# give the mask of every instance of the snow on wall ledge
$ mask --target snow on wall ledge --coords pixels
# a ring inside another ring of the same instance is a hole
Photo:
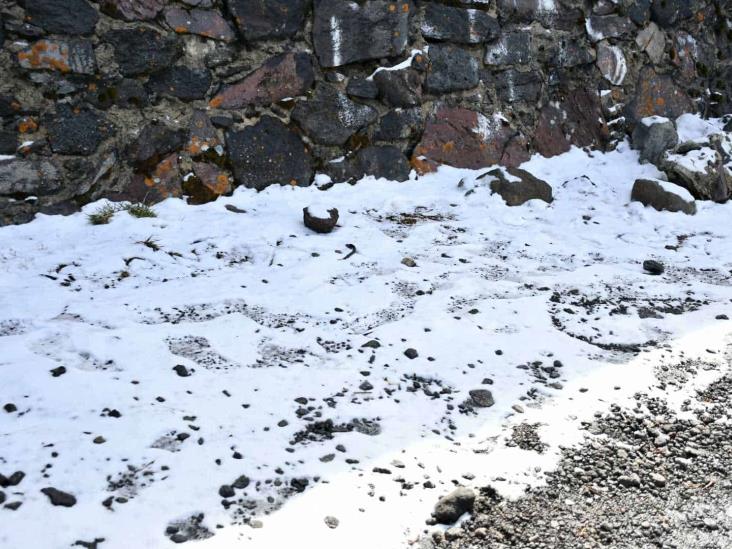
[[[420,1],[264,0],[8,0],[0,11],[0,224],[28,222],[37,213],[69,213],[100,197],[150,202],[184,195],[192,203],[208,202],[241,186],[260,189],[272,184],[310,185],[319,171],[341,181],[369,174],[404,181],[413,169],[422,174],[444,164],[460,168],[494,164],[516,166],[536,152],[548,157],[567,151],[573,145],[606,149],[644,117],[656,115],[674,119],[686,111],[718,116],[732,111],[729,98],[732,84],[730,3],[719,0],[608,1],[562,0]],[[488,133],[473,131],[485,119],[502,121]]]

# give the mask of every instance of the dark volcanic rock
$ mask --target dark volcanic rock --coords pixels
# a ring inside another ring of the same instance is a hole
[[[102,109],[108,109],[115,105],[124,109],[146,107],[149,103],[149,96],[144,84],[140,80],[129,78],[124,78],[107,81],[98,82],[96,88],[90,90],[87,96],[87,100],[96,107]]]
[[[18,146],[18,132],[14,129],[0,129],[0,155],[14,155]]]
[[[653,21],[657,23],[662,27],[670,27],[683,20],[687,19],[693,15],[693,7],[694,2],[691,0],[653,0],[651,7],[651,17]]]
[[[41,492],[45,494],[49,499],[52,505],[56,506],[73,507],[77,502],[76,498],[71,494],[59,490],[55,488],[49,487],[41,489]]]
[[[329,84],[319,83],[312,98],[308,101],[300,101],[292,112],[292,118],[315,142],[325,145],[342,145],[354,134],[360,129],[374,122],[377,118],[378,112],[372,107],[354,102],[341,92]]]
[[[58,154],[79,155],[87,156],[93,154],[101,143],[111,134],[112,127],[108,123],[103,115],[91,109],[72,109],[69,105],[59,104],[55,114],[49,117],[47,123],[49,141],[52,151]]]
[[[210,106],[214,108],[236,109],[251,105],[267,105],[289,97],[295,97],[303,94],[312,87],[314,79],[311,54],[290,52],[272,57],[241,81],[225,88],[210,101]]]
[[[147,20],[154,19],[162,10],[166,4],[166,0],[101,0],[100,5],[101,11],[111,16],[128,21]]]
[[[200,9],[186,10],[176,7],[171,7],[166,9],[164,15],[166,23],[176,32],[180,34],[194,34],[221,41],[230,42],[236,40],[236,35],[226,19],[217,11]]]
[[[586,28],[588,36],[593,43],[598,42],[607,38],[616,38],[630,33],[634,28],[630,20],[626,17],[615,15],[593,15],[586,20]]]
[[[486,389],[475,389],[470,391],[469,392],[470,398],[470,402],[473,406],[485,408],[486,407],[492,407],[495,403],[492,393]]]
[[[115,48],[115,59],[119,65],[121,73],[127,76],[135,76],[155,72],[172,66],[182,53],[181,45],[176,37],[162,34],[146,28],[136,28],[134,29],[117,29],[108,32],[104,37]]]
[[[287,38],[296,34],[303,26],[305,14],[310,4],[309,0],[226,0],[227,7],[234,20],[236,25],[244,39],[249,42],[265,39],[269,40]]]
[[[374,99],[378,96],[379,90],[376,83],[374,81],[363,78],[352,78],[348,83],[346,91],[349,96],[359,98],[370,99]]]
[[[528,172],[518,168],[507,168],[508,177],[502,169],[495,169],[480,176],[480,178],[491,177],[490,187],[492,192],[499,194],[509,206],[519,206],[530,200],[537,199],[550,203],[553,201],[552,190],[551,186],[544,181],[537,178]]]
[[[184,66],[174,66],[164,70],[151,76],[148,86],[150,91],[159,95],[165,95],[175,97],[183,101],[191,101],[204,98],[212,82],[212,77],[209,70],[192,68]]]
[[[235,495],[235,491],[232,486],[228,485],[223,485],[218,489],[218,494],[223,498],[227,498],[234,497]]]
[[[429,50],[429,63],[430,67],[424,84],[426,91],[432,94],[440,94],[471,89],[477,86],[479,81],[478,62],[468,51],[451,45],[432,45]]]
[[[493,40],[500,35],[500,26],[495,18],[480,10],[452,7],[430,2],[426,5],[424,21],[421,27],[421,32],[424,37],[430,40],[467,44],[477,44]]]
[[[23,2],[28,21],[50,33],[73,35],[87,35],[93,33],[99,18],[97,11],[85,0],[26,0]]]
[[[478,112],[463,108],[441,107],[428,121],[421,141],[413,153],[419,160],[449,165],[457,167],[475,169],[499,163],[507,143],[515,133],[504,118],[498,115],[485,116]]]
[[[316,54],[323,68],[336,67],[355,62],[399,55],[405,50],[407,44],[409,16],[413,8],[410,0],[395,2],[380,0],[368,0],[359,4],[337,0],[315,0],[314,10],[313,39]]]
[[[461,487],[441,498],[436,505],[432,515],[435,522],[439,524],[452,524],[458,520],[464,513],[472,511],[476,496],[472,489]]]
[[[543,84],[543,78],[541,73],[537,71],[521,71],[513,69],[509,69],[501,72],[490,78],[489,82],[493,85],[499,98],[507,103],[522,102],[533,102],[537,101],[541,93]]]
[[[639,202],[646,206],[650,206],[660,211],[682,212],[693,216],[696,212],[696,206],[695,202],[686,200],[677,193],[671,192],[666,189],[664,185],[657,181],[645,179],[637,179],[634,184],[631,195],[631,200]],[[671,186],[671,183],[665,183],[666,186]]]
[[[486,49],[485,61],[486,65],[509,65],[526,64],[530,62],[532,58],[532,35],[528,30],[510,32],[502,35],[499,41],[493,44],[488,45]]]
[[[303,221],[306,227],[320,234],[330,233],[335,227],[339,218],[339,211],[335,208],[328,210],[329,217],[325,218],[316,216],[310,213],[309,208],[305,207],[303,210]]]
[[[665,269],[664,265],[658,261],[654,260],[645,260],[643,263],[643,269],[650,274],[655,275],[659,275],[663,273]]]
[[[237,184],[260,190],[272,184],[291,184],[303,186],[311,183],[313,171],[310,155],[298,135],[274,117],[263,116],[257,124],[247,127],[240,131],[227,132],[227,142],[229,155]]]

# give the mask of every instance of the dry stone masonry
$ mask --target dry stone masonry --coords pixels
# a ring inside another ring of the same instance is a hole
[[[318,172],[341,182],[368,174],[404,181],[412,169],[422,174],[443,164],[474,169],[497,164],[514,169],[535,152],[552,157],[574,146],[605,149],[632,132],[645,117],[675,118],[688,111],[716,117],[732,112],[732,3],[728,0],[161,0],[2,0],[0,6],[0,224],[27,222],[38,212],[67,214],[98,198],[154,202],[172,196],[203,204],[240,186],[261,189],[273,184],[310,185]],[[725,200],[732,194],[732,183],[690,181],[683,164],[662,150],[674,135],[644,148],[647,159],[665,166],[697,198]],[[725,145],[704,148],[710,165],[724,161]]]

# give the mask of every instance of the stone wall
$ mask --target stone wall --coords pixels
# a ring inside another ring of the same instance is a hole
[[[732,85],[732,2],[727,0],[491,0],[397,1],[369,0],[0,0],[0,224],[25,222],[37,212],[68,213],[99,197],[153,203],[170,196],[186,196],[191,203],[208,202],[240,185],[260,189],[272,184],[309,185],[316,173],[326,173],[338,182],[370,174],[403,181],[414,168],[421,174],[441,164],[477,168],[497,163],[515,167],[535,152],[551,157],[573,146],[605,148],[632,129],[639,119],[653,114],[672,118],[691,110],[711,116],[732,112],[730,89]]]

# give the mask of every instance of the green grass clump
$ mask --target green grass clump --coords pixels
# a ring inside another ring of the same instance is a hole
[[[99,225],[108,224],[118,210],[118,208],[110,204],[105,204],[87,216],[90,224],[95,225]]]
[[[134,217],[139,218],[150,218],[157,217],[156,213],[151,207],[146,205],[142,203],[133,203],[125,206],[124,208],[128,213]]]

